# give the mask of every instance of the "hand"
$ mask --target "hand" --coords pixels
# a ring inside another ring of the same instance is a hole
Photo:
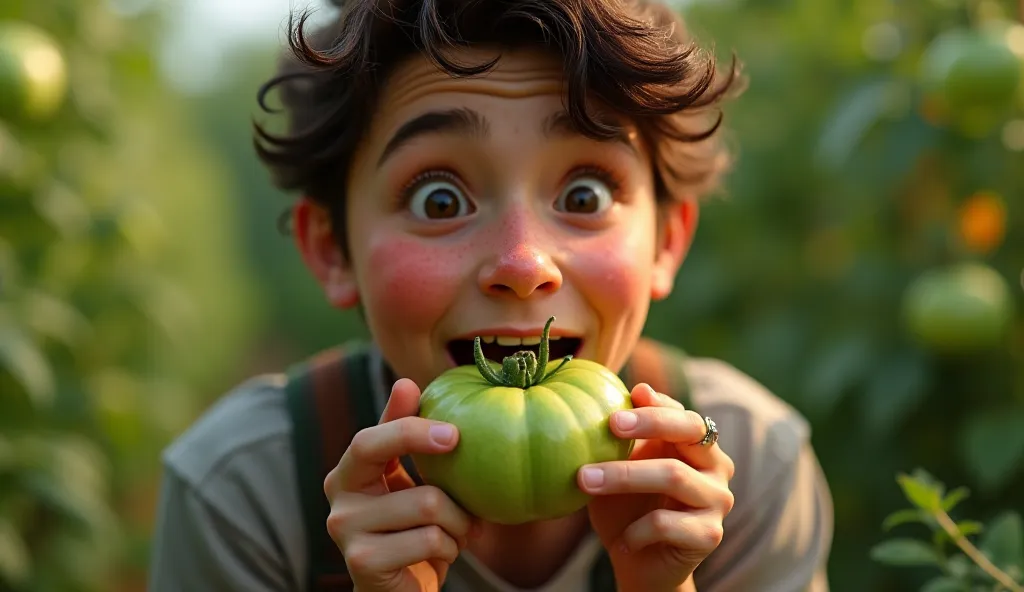
[[[699,444],[706,434],[703,418],[668,396],[654,392],[647,384],[639,384],[630,393],[635,410],[615,412],[610,422],[612,431],[617,437],[637,439],[629,460],[583,466],[578,474],[578,483],[584,491],[595,496],[588,505],[591,523],[609,554],[620,590],[642,590],[650,592],[677,590],[688,581],[696,567],[720,544],[723,534],[723,519],[733,507],[734,498],[727,485],[734,473],[734,462],[716,445],[704,447]]]
[[[466,545],[473,523],[471,518],[437,487],[416,485],[399,462],[399,457],[408,454],[441,454],[452,450],[459,440],[456,426],[417,417],[420,391],[413,381],[403,379],[396,382],[380,423],[357,433],[336,467],[325,477],[324,490],[332,506],[326,528],[343,554],[356,588],[362,592],[401,592],[439,589],[451,564]]]

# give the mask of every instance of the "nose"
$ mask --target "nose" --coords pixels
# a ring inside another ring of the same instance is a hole
[[[514,295],[523,300],[538,291],[550,293],[557,291],[562,285],[562,276],[558,267],[547,253],[536,246],[521,241],[502,250],[494,262],[483,267],[479,278],[480,288],[486,294],[495,296],[506,295]]]

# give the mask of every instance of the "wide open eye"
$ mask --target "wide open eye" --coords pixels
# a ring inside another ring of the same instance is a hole
[[[472,204],[463,194],[462,190],[453,182],[443,178],[436,177],[422,181],[411,193],[409,199],[409,210],[418,218],[430,220],[448,219],[471,214],[474,210]]]
[[[611,190],[606,182],[593,175],[586,175],[574,179],[561,193],[555,205],[558,210],[569,213],[578,214],[599,214],[613,205],[614,201]]]

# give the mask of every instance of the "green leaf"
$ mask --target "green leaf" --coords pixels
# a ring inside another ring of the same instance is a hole
[[[88,320],[77,310],[66,302],[40,291],[33,291],[25,295],[24,302],[23,316],[25,324],[38,334],[45,336],[73,348],[77,344],[87,335],[90,328]]]
[[[879,562],[891,565],[908,566],[914,566],[941,565],[942,559],[932,547],[916,539],[900,538],[885,541],[874,546],[870,552],[871,558]]]
[[[946,576],[940,576],[929,581],[921,588],[920,592],[961,592],[970,591],[969,585],[963,583],[953,578]]]
[[[31,565],[31,560],[29,552],[22,538],[13,525],[0,516],[0,582],[7,584],[1,588],[19,588],[24,585],[30,575]]]
[[[959,580],[966,582],[971,577],[972,569],[975,565],[969,558],[962,554],[957,554],[947,559],[945,567],[949,575]]]
[[[1017,411],[991,410],[975,414],[966,421],[960,436],[960,449],[967,467],[972,473],[981,489],[988,492],[997,491],[1004,487],[1024,463],[1024,412]]]
[[[942,510],[948,513],[960,502],[967,498],[969,495],[969,489],[965,487],[960,487],[948,493],[942,500],[941,506]]]
[[[55,380],[52,369],[46,359],[33,342],[20,331],[10,327],[0,327],[0,369],[6,369],[38,406],[52,402],[55,392]]]
[[[1000,514],[990,522],[978,545],[979,549],[988,556],[992,563],[1004,571],[1011,567],[1015,567],[1019,570],[1024,570],[1024,528],[1020,515],[1012,511],[1007,511]]]
[[[895,512],[887,516],[883,522],[883,528],[886,532],[897,526],[904,524],[918,522],[927,524],[930,517],[928,513],[918,509],[903,509]]]
[[[67,522],[69,527],[82,532],[93,532],[98,530],[93,523],[99,517],[92,512],[97,509],[98,504],[74,490],[69,490],[60,486],[51,476],[35,472],[22,475],[17,483],[18,487],[32,495],[35,500]]]
[[[984,525],[977,521],[965,520],[957,523],[957,527],[961,535],[965,537],[974,536],[972,535],[978,534],[984,531]]]
[[[897,480],[908,500],[915,505],[924,510],[930,512],[938,511],[941,507],[941,491],[938,485],[926,483],[923,479],[904,474],[898,476]]]

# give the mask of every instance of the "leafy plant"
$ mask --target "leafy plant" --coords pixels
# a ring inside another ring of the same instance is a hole
[[[1024,529],[1020,515],[1012,511],[1005,511],[995,516],[986,524],[970,519],[956,520],[950,515],[960,502],[968,497],[968,488],[962,487],[947,491],[944,485],[921,468],[910,474],[899,474],[897,481],[912,507],[894,512],[885,519],[882,527],[887,531],[909,524],[923,525],[931,536],[926,539],[907,537],[890,538],[874,546],[870,554],[875,561],[894,566],[935,568],[941,573],[921,587],[921,592],[1024,592]]]
[[[151,57],[154,21],[147,17],[123,19],[102,0],[14,0],[0,3],[0,592],[120,590],[143,579],[161,449],[193,417],[201,401],[196,392],[217,393],[223,385],[209,385],[239,353],[248,305],[230,246],[232,211],[218,211],[231,193],[218,185],[218,171],[181,122],[180,106],[158,78]]]

